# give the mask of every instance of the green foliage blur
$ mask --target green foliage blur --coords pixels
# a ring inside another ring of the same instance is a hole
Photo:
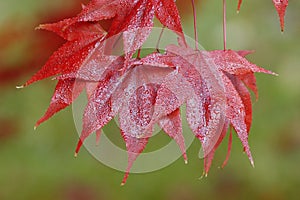
[[[260,96],[258,102],[253,98],[253,123],[249,141],[255,162],[255,168],[251,167],[246,155],[242,151],[241,142],[234,136],[232,152],[228,165],[223,169],[219,168],[225,157],[227,149],[226,139],[216,154],[211,171],[207,178],[201,178],[204,162],[198,158],[200,144],[196,139],[188,150],[189,164],[185,165],[181,158],[162,170],[145,174],[131,174],[126,185],[120,188],[123,173],[107,167],[96,160],[83,148],[78,158],[73,157],[78,136],[73,121],[71,108],[64,110],[42,125],[34,132],[33,127],[36,121],[44,112],[47,107],[56,81],[47,80],[34,84],[27,88],[20,90],[15,89],[15,85],[21,85],[38,69],[55,48],[47,43],[36,53],[34,42],[45,36],[56,39],[58,47],[61,42],[54,34],[33,30],[40,23],[53,22],[80,11],[80,1],[70,0],[21,0],[0,0],[0,73],[7,71],[11,72],[1,77],[0,120],[0,200],[33,200],[37,199],[50,200],[93,200],[108,199],[112,200],[155,199],[189,200],[200,199],[259,199],[264,200],[295,199],[299,198],[300,174],[300,52],[300,1],[290,1],[286,17],[286,31],[281,34],[277,15],[271,1],[244,1],[240,14],[236,14],[237,1],[228,1],[228,48],[236,50],[248,49],[257,51],[248,57],[254,63],[279,74],[278,77],[261,74],[257,75]],[[222,49],[222,8],[221,1],[203,0],[198,2],[197,7],[199,20],[198,25],[200,42],[206,50]],[[191,7],[181,7],[183,25],[187,34],[193,38]],[[44,57],[38,62],[28,62],[40,56]]]

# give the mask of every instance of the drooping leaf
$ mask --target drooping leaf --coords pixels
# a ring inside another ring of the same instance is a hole
[[[120,86],[116,91],[116,95],[113,101],[113,106],[118,110],[119,116],[119,123],[122,135],[125,141],[128,154],[128,166],[122,184],[126,182],[128,175],[134,161],[143,150],[149,138],[152,134],[154,124],[160,122],[157,120],[153,122],[154,106],[157,94],[157,90],[166,75],[171,72],[169,68],[154,67],[145,65],[139,65],[130,70]]]
[[[216,143],[212,149],[204,158],[204,168],[203,175],[207,176],[211,166],[214,156],[215,152],[220,145],[224,138],[226,134],[228,129],[229,123],[227,120],[226,123],[225,123],[221,133]],[[228,149],[228,156],[230,153],[230,149]],[[230,143],[230,140],[229,141]],[[230,148],[230,145],[229,146]]]
[[[218,133],[221,132],[219,123],[222,124],[222,111],[221,104],[225,102],[225,95],[222,101],[222,94],[217,94],[218,92],[222,93],[222,89],[217,86],[213,76],[209,80],[210,71],[209,67],[205,62],[201,61],[202,58],[200,53],[191,49],[185,49],[177,47],[170,47],[168,50],[168,54],[159,56],[158,54],[151,55],[147,58],[141,60],[145,62],[148,60],[154,63],[164,64],[176,69],[167,76],[158,91],[155,107],[155,114],[154,119],[170,114],[184,103],[187,102],[187,119],[191,128],[197,137],[202,143],[205,154],[209,152],[218,138]],[[210,89],[214,87],[214,91]]]
[[[123,139],[125,140],[127,152],[128,152],[128,165],[123,179],[121,185],[124,185],[126,182],[129,175],[130,170],[134,162],[137,158],[140,153],[142,153],[142,152],[146,146],[150,137],[151,137],[150,133],[144,133],[148,135],[147,136],[139,138],[128,135],[122,132]]]
[[[184,138],[182,134],[182,122],[179,109],[178,109],[173,112],[165,117],[162,118],[159,122],[160,126],[163,128],[164,132],[170,136],[171,138],[175,140],[179,147],[183,155],[183,157],[185,161],[186,164],[187,162],[187,158],[185,145]]]
[[[119,70],[124,66],[122,65],[112,65],[110,69],[107,69],[104,75],[102,80],[100,80],[97,86],[93,92],[92,91],[88,92],[91,94],[88,100],[89,100],[84,112],[83,121],[83,126],[82,130],[78,144],[76,148],[75,154],[78,154],[81,146],[86,138],[92,133],[99,130],[111,120],[117,113],[113,110],[112,105],[112,96],[115,91],[119,85],[122,81],[122,75]],[[124,59],[120,58],[122,63],[124,63]]]
[[[276,9],[280,19],[280,24],[281,30],[283,33],[284,29],[284,22],[285,24],[284,20],[287,6],[288,6],[288,0],[273,0],[273,3]]]

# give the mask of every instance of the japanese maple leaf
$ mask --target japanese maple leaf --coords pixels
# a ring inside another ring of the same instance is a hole
[[[207,174],[210,167],[214,152],[220,144],[224,137],[229,124],[234,128],[253,166],[253,161],[248,142],[248,134],[250,130],[252,119],[252,106],[250,94],[246,86],[253,90],[256,94],[257,90],[253,77],[255,72],[274,74],[247,61],[243,56],[247,55],[251,51],[243,51],[237,52],[230,50],[225,51],[197,52],[191,49],[182,47],[170,46],[167,51],[174,53],[173,57],[171,54],[161,55],[152,55],[146,59],[142,59],[144,62],[148,60],[157,64],[162,64],[178,67],[177,71],[167,77],[158,92],[157,102],[164,102],[164,104],[158,105],[161,115],[167,114],[178,107],[185,101],[187,105],[187,119],[192,130],[200,140],[203,146],[205,156],[204,165],[204,173]],[[218,93],[212,93],[212,91],[207,91],[207,88],[213,87],[213,91],[217,91],[220,86],[213,80],[214,74],[210,74],[209,70],[205,71],[205,67],[218,74],[224,89],[226,104],[224,113],[226,113],[224,121],[220,115],[212,116],[212,113],[216,112],[220,109],[222,102],[222,93],[220,88]],[[218,103],[213,110],[212,102]],[[202,94],[204,98],[199,97],[198,94]],[[213,124],[209,130],[209,123]],[[177,56],[179,53],[184,59]],[[210,63],[210,68],[206,65]],[[217,135],[218,131],[222,134]],[[205,77],[206,82],[202,79]],[[189,60],[189,64],[185,61]],[[196,94],[194,98],[192,94]],[[214,69],[215,65],[217,72]]]
[[[246,60],[244,56],[252,52],[249,51],[243,51],[237,52],[230,50],[222,51],[224,50],[218,50],[216,51],[206,52],[213,60],[218,69],[221,73],[225,88],[225,92],[227,97],[227,108],[226,115],[231,125],[237,133],[253,166],[253,161],[247,142],[250,129],[252,121],[252,107],[251,98],[250,94],[247,89],[246,86],[253,90],[253,91],[257,96],[257,90],[255,82],[255,78],[254,73],[264,73],[276,75],[273,72],[266,70],[255,65]]]
[[[118,114],[120,127],[122,135],[126,143],[126,147],[128,152],[128,166],[122,183],[126,182],[130,170],[134,161],[143,150],[152,134],[152,124],[150,125],[154,109],[154,103],[156,99],[157,91],[165,76],[169,73],[171,69],[164,67],[140,66],[139,62],[132,62],[130,67],[124,71],[123,65],[125,61],[124,57],[119,57],[104,72],[95,89],[91,94],[83,117],[83,129],[76,150],[76,156],[85,139],[95,131],[98,131],[111,120]],[[155,121],[164,129],[166,133],[178,143],[183,153],[184,159],[186,160],[185,148],[182,133],[181,122],[179,110],[175,111]],[[76,77],[80,79],[88,76]],[[84,81],[95,81],[93,79]],[[87,72],[88,68],[84,68]],[[81,70],[84,74],[85,70]]]

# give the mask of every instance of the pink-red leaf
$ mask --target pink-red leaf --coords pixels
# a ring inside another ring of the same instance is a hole
[[[118,18],[123,17],[128,14],[128,13],[132,8],[136,2],[137,1],[131,0],[92,0],[88,5],[84,6],[83,10],[81,12],[77,17],[78,22],[79,21],[99,21],[114,18],[116,15]]]
[[[84,141],[91,133],[100,129],[105,125],[116,115],[116,111],[113,110],[112,105],[112,96],[115,91],[119,85],[122,81],[120,69],[124,66],[122,65],[112,65],[112,68],[107,70],[104,77],[98,84],[92,95],[90,95],[89,101],[85,109],[83,119],[83,126],[79,141],[76,149],[75,154],[78,154],[81,146]]]
[[[249,134],[252,122],[252,105],[251,98],[250,94],[248,90],[240,79],[231,75],[227,74],[227,75],[230,79],[232,83],[235,87],[235,88],[239,94],[240,97],[244,106],[245,112],[245,122],[247,127],[247,131]]]
[[[180,149],[183,155],[183,157],[185,161],[186,164],[187,162],[187,158],[184,140],[184,138],[182,134],[182,123],[179,109],[178,109],[173,112],[165,117],[162,118],[159,122],[160,126],[162,127],[166,134],[167,134],[173,139],[174,139],[179,146]]]
[[[128,165],[123,179],[121,185],[124,185],[126,182],[129,175],[129,173],[134,161],[135,161],[138,156],[145,148],[148,142],[150,136],[148,132],[146,137],[139,138],[128,135],[122,131],[122,135],[124,139],[126,144],[126,148],[128,153]]]
[[[273,3],[276,9],[280,19],[281,32],[282,31],[283,33],[284,29],[284,22],[285,24],[284,20],[287,6],[288,6],[288,0],[273,0]]]
[[[149,137],[151,136],[153,129],[153,125],[159,121],[157,120],[153,122],[154,105],[156,98],[158,88],[166,74],[170,73],[170,69],[164,68],[141,65],[129,70],[127,75],[118,89],[113,99],[113,105],[119,113],[119,123],[128,153],[128,166],[122,184],[125,184],[129,172],[135,159],[144,149]]]
[[[120,25],[117,30],[121,32],[124,31],[124,51],[127,55],[126,56],[127,59],[131,58],[135,51],[140,48],[147,38],[148,36],[151,32],[153,24],[154,12],[154,7],[149,0],[140,0],[135,6],[126,18]],[[114,32],[109,32],[109,34],[113,33]]]
[[[227,51],[221,50],[214,50],[216,51],[211,51],[207,52],[208,54],[208,60],[210,56],[213,60],[213,61],[218,68],[218,69],[229,73],[235,75],[244,75],[249,73],[256,72],[271,74],[275,75],[273,72],[269,71],[257,66],[257,65],[251,63],[246,59],[242,56],[244,56],[248,54],[252,52],[248,51],[242,51],[236,52],[232,50],[225,50]]]
[[[214,156],[215,152],[220,145],[224,138],[227,132],[229,124],[228,120],[224,125],[224,126],[220,135],[217,142],[216,143],[213,148],[204,158],[204,172],[203,172],[205,176],[207,176],[211,166]],[[227,156],[228,154],[229,156],[231,148],[228,148]],[[229,140],[229,145],[231,141],[232,140]],[[230,144],[229,147],[231,147]]]
[[[238,136],[241,141],[245,151],[247,154],[250,161],[253,166],[254,164],[253,159],[250,150],[248,142],[248,135],[246,121],[245,123],[246,116],[245,105],[244,107],[243,101],[234,86],[230,79],[225,75],[222,76],[224,83],[226,89],[227,103],[226,115],[228,119],[237,133]]]

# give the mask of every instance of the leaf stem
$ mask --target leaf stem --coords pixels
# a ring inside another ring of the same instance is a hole
[[[139,48],[137,54],[137,59],[140,59],[141,57],[141,48]]]
[[[195,1],[193,0],[191,0],[192,4],[193,12],[194,24],[194,28],[195,44],[195,49],[197,50],[199,49],[198,44],[199,39],[198,38],[197,23],[197,15],[195,5]]]
[[[159,54],[160,53],[159,46],[164,32],[165,26],[163,26],[160,34],[156,45],[156,50]]]
[[[227,48],[227,31],[226,16],[226,0],[223,0],[223,36],[224,48],[224,52]]]

